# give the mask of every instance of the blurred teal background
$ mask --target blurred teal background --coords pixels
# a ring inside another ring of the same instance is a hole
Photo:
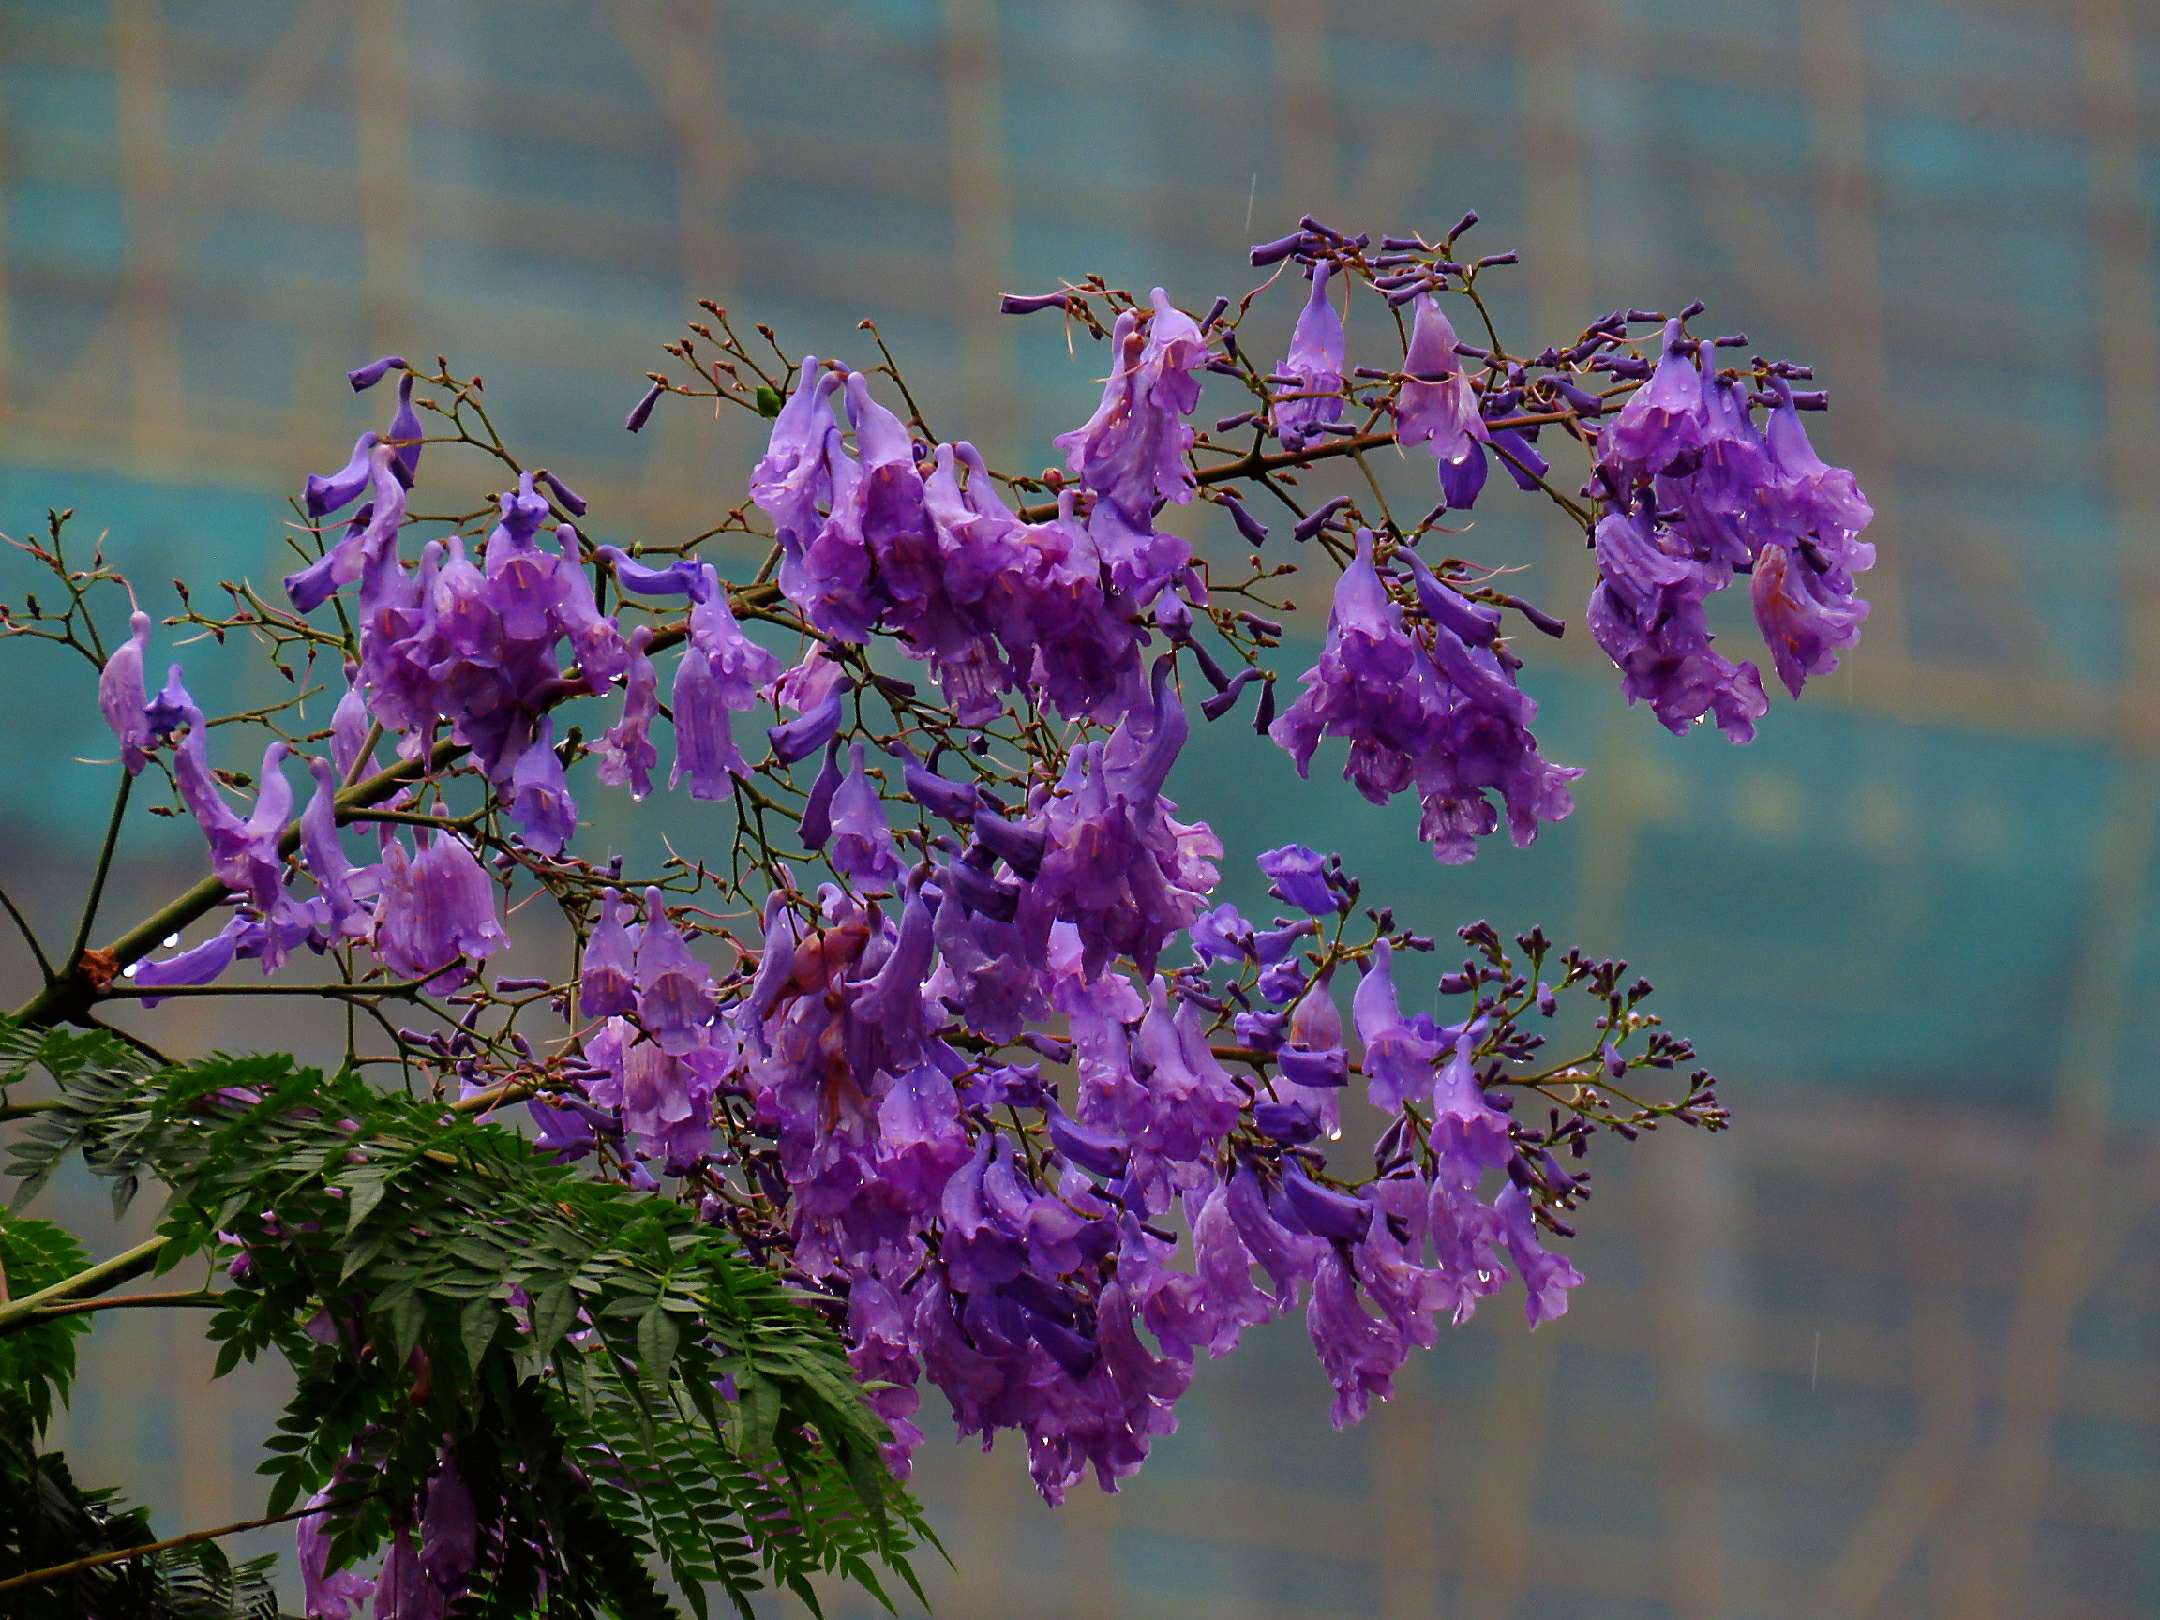
[[[693,533],[741,497],[751,440],[677,407],[632,440],[620,418],[701,294],[819,354],[869,355],[855,320],[876,315],[927,409],[1024,466],[1093,405],[1099,353],[994,314],[995,296],[1095,270],[1196,306],[1245,286],[1242,250],[1309,210],[1352,229],[1437,231],[1475,205],[1484,247],[1524,253],[1502,298],[1511,337],[1562,338],[1611,305],[1708,300],[1712,325],[1817,364],[1836,401],[1817,443],[1859,473],[1879,512],[1873,613],[1859,656],[1740,751],[1628,710],[1580,631],[1532,665],[1548,755],[1587,767],[1576,816],[1525,852],[1494,848],[1467,870],[1431,866],[1406,819],[1296,781],[1281,758],[1209,733],[1178,789],[1242,857],[1290,834],[1347,850],[1374,894],[1441,928],[1478,916],[1629,954],[1721,1074],[1741,1128],[1608,1154],[1576,1257],[1591,1279],[1567,1320],[1534,1336],[1498,1307],[1447,1340],[1358,1432],[1328,1430],[1322,1381],[1294,1323],[1199,1377],[1183,1426],[1123,1495],[1040,1508],[1014,1455],[925,1449],[921,1481],[959,1568],[931,1582],[939,1613],[957,1616],[2136,1616],[2160,1611],[2160,918],[2160,570],[2156,564],[2160,16],[2127,0],[1744,0],[1430,4],[1415,0],[480,4],[390,0],[0,0],[0,529],[20,536],[66,505],[165,613],[170,577],[275,579],[286,493],[342,456],[363,416],[340,372],[389,349],[480,370],[504,431],[591,496],[602,539]],[[70,1434],[86,1477],[125,1481],[172,1529],[246,1515],[271,1379],[213,1391],[190,1321],[102,1323]],[[56,918],[104,817],[107,750],[81,673],[18,642],[1,649],[0,871]],[[1564,533],[1494,489],[1468,550],[1531,565],[1526,594],[1579,614],[1588,564]],[[159,828],[124,865],[111,916],[195,873],[192,831]],[[187,1042],[276,1038],[193,1006]]]

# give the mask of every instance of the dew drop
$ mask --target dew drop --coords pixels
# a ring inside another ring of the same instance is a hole
[[[167,934],[162,942],[162,948],[170,949],[178,945],[181,937],[178,932]]]

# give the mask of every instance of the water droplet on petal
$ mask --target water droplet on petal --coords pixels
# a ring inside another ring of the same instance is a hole
[[[180,943],[181,935],[177,931],[167,935],[162,942],[162,948],[171,949]]]

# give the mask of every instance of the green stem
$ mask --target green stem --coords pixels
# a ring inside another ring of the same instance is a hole
[[[68,970],[73,971],[87,945],[116,849],[124,813],[130,797],[134,776],[123,767],[109,820],[99,853],[95,872],[85,905],[71,945],[64,960]]]
[[[168,1240],[160,1235],[28,1295],[0,1306],[0,1334],[5,1334],[40,1314],[43,1307],[87,1293],[99,1293],[151,1270]]]

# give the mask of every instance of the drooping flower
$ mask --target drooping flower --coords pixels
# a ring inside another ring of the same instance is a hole
[[[470,978],[468,963],[486,958],[510,942],[496,917],[493,886],[469,846],[454,832],[438,829],[416,858],[408,860],[401,845],[392,840],[385,846],[381,900],[377,909],[375,947],[386,964],[406,979],[426,979],[430,990],[441,994]]]
[[[663,892],[653,887],[646,890],[644,923],[635,949],[637,1008],[642,1027],[664,1051],[679,1056],[704,1043],[704,1032],[715,1011],[709,970],[691,952],[666,907]]]
[[[634,909],[628,899],[611,889],[603,893],[601,917],[587,941],[580,966],[578,1006],[585,1016],[602,1017],[629,1012],[636,1004],[636,929]]]
[[[610,786],[628,786],[635,801],[648,797],[652,790],[651,772],[657,763],[657,750],[650,738],[650,726],[658,714],[657,673],[647,653],[653,635],[649,625],[638,625],[628,640],[623,709],[619,721],[605,732],[594,746],[599,779]]]
[[[1338,910],[1338,898],[1328,881],[1326,861],[1308,846],[1289,844],[1265,852],[1257,858],[1258,867],[1270,881],[1270,894],[1316,917],[1331,916]]]
[[[1649,382],[1632,394],[1600,436],[1600,456],[1620,474],[1615,487],[1625,492],[1636,480],[1665,471],[1677,458],[1703,445],[1707,423],[1704,378],[1693,356],[1694,344],[1683,334],[1681,321],[1674,319],[1665,323],[1660,360]]]
[[[1222,848],[1204,824],[1179,824],[1160,791],[1190,729],[1164,660],[1157,668],[1149,724],[1130,714],[1106,743],[1084,745],[1074,752],[1058,791],[1044,805],[1036,823],[1045,840],[1041,867],[1020,898],[1018,919],[1038,963],[1045,962],[1050,928],[1057,921],[1071,922],[1077,930],[1086,974],[1092,978],[1116,955],[1127,955],[1149,976],[1168,940],[1200,914],[1218,875],[1211,861]]]
[[[866,772],[864,747],[858,743],[851,746],[851,768],[833,793],[830,859],[834,867],[861,891],[888,890],[899,874],[899,861],[881,798]]]
[[[552,744],[552,720],[543,715],[536,735],[520,754],[511,776],[511,814],[529,845],[544,856],[559,856],[577,828],[577,807],[568,790],[563,765]]]
[[[1704,714],[1713,714],[1724,733],[1735,742],[1749,741],[1768,703],[1753,663],[1733,664],[1713,648],[1704,611],[1704,598],[1724,583],[1713,566],[1679,553],[1643,506],[1608,514],[1596,526],[1595,547],[1599,578],[1588,605],[1591,635],[1621,671],[1627,702],[1647,701],[1665,726],[1679,735]]]
[[[752,497],[773,523],[782,544],[799,552],[816,533],[821,520],[818,508],[832,493],[829,459],[838,432],[830,402],[842,379],[837,372],[821,371],[817,357],[807,354],[801,362],[797,385],[776,417],[766,453],[749,478]]]
[[[1504,1239],[1524,1284],[1526,1316],[1532,1328],[1566,1313],[1568,1291],[1582,1283],[1582,1275],[1566,1257],[1546,1250],[1537,1234],[1529,1196],[1512,1181],[1502,1188],[1492,1204],[1500,1220]]]
[[[150,616],[137,609],[130,617],[130,636],[115,649],[101,670],[98,686],[99,711],[121,745],[121,759],[128,775],[138,775],[147,761],[147,752],[156,742],[148,717],[144,664],[151,627]]]
[[[1324,260],[1313,267],[1309,298],[1298,318],[1286,356],[1277,368],[1277,375],[1292,381],[1276,384],[1282,390],[1272,408],[1270,422],[1284,448],[1297,451],[1320,436],[1322,427],[1342,421],[1345,337],[1342,319],[1326,295],[1332,266]]]
[[[1118,317],[1111,339],[1113,367],[1097,410],[1086,424],[1053,440],[1068,453],[1068,465],[1087,489],[1116,506],[1128,523],[1139,529],[1151,529],[1153,516],[1163,503],[1190,500],[1194,484],[1184,458],[1194,436],[1185,419],[1198,403],[1201,387],[1193,373],[1207,358],[1207,343],[1193,319],[1171,305],[1161,287],[1151,292],[1152,314],[1145,319],[1129,309]]]
[[[1457,335],[1436,300],[1429,293],[1419,298],[1411,340],[1405,354],[1402,380],[1396,402],[1397,442],[1404,446],[1427,444],[1435,460],[1448,505],[1464,509],[1471,505],[1484,476],[1484,458],[1478,444],[1488,437],[1475,392],[1456,352]]]
[[[375,1591],[376,1582],[344,1570],[330,1570],[328,1562],[332,1533],[324,1511],[307,1511],[298,1521],[296,1536],[298,1561],[303,1585],[303,1602],[308,1620],[352,1620]],[[337,1488],[335,1483],[310,1497],[304,1506],[310,1510],[323,1510]]]
[[[478,1560],[479,1530],[473,1497],[459,1473],[454,1459],[445,1449],[426,1488],[419,1561],[430,1580],[446,1594],[460,1591]]]
[[[1574,806],[1566,784],[1581,772],[1545,762],[1528,727],[1536,709],[1492,648],[1463,640],[1464,628],[1491,640],[1491,621],[1432,576],[1412,554],[1409,565],[1431,636],[1414,640],[1375,565],[1372,535],[1360,530],[1357,555],[1338,583],[1320,662],[1300,678],[1305,691],[1269,730],[1305,776],[1320,739],[1339,735],[1350,742],[1344,775],[1376,804],[1413,785],[1421,798],[1421,833],[1441,861],[1462,862],[1473,856],[1476,838],[1498,828],[1499,814],[1484,794],[1495,790],[1506,810],[1510,836],[1518,845],[1532,842],[1541,822],[1563,818]]]

